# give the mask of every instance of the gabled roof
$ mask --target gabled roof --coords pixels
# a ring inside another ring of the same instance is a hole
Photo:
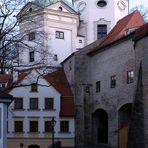
[[[120,39],[125,36],[127,36],[130,32],[131,31],[132,31],[138,28],[144,24],[145,23],[144,20],[139,11],[134,11],[134,12],[126,16],[120,20],[119,20],[115,26],[110,32],[102,41],[99,45],[94,48],[89,54],[91,54],[111,44],[119,39]]]
[[[60,69],[56,71],[48,74],[43,77],[58,91],[62,96],[72,96],[72,93],[68,82],[65,74],[63,69]]]
[[[138,29],[136,30],[134,40],[136,41],[146,36],[148,36],[148,23],[145,24]]]
[[[65,5],[73,11],[76,12],[74,9],[74,7],[72,3],[71,3],[67,0],[44,0],[46,1],[42,0],[43,1],[36,0],[32,0],[32,3],[35,3],[39,5],[44,8],[57,3],[60,2]]]
[[[62,117],[73,117],[75,116],[74,101],[73,95],[68,82],[65,74],[63,69],[62,68],[54,72],[48,74],[42,77],[46,80],[46,81],[50,83],[50,85],[56,89],[59,93],[61,96],[61,104],[60,111],[59,115]],[[18,76],[18,81],[14,83],[12,83],[12,75],[6,76],[8,75],[2,74],[4,75],[0,76],[0,82],[2,81],[9,82],[9,86],[5,89],[7,92],[13,89],[15,89],[16,86],[17,88],[17,84],[18,84],[25,79],[25,77],[29,75],[32,72],[30,71],[26,72],[21,72]],[[11,78],[11,82],[10,83],[9,81],[9,77]],[[4,81],[3,79],[4,77]]]
[[[61,103],[60,116],[63,117],[74,117],[75,115],[74,100],[72,92],[70,88],[70,86],[67,79],[63,69],[60,69],[52,73],[50,73],[43,77],[61,94]]]
[[[13,99],[13,96],[6,93],[2,91],[0,91],[0,103],[7,103],[5,104],[10,105]]]

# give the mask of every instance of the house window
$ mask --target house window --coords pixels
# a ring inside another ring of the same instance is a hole
[[[115,88],[116,86],[116,76],[114,75],[115,76],[111,76],[110,83],[111,88]]]
[[[33,51],[29,52],[29,60],[30,62],[34,62],[35,60],[35,53],[36,52]]]
[[[38,85],[36,83],[32,83],[34,84],[31,84],[31,92],[37,92],[38,90]]]
[[[54,61],[58,61],[58,55],[56,54],[54,54],[54,58],[53,56]]]
[[[56,38],[60,39],[64,39],[64,32],[58,31],[56,31]]]
[[[97,39],[99,39],[106,36],[107,34],[107,25],[97,25]]]
[[[45,98],[45,109],[48,110],[53,110],[54,106],[54,99],[52,98]]]
[[[132,83],[133,83],[134,79],[134,71],[132,70],[128,71],[127,72],[127,84]]]
[[[51,121],[45,121],[45,127],[44,125],[45,129],[45,132],[52,132],[52,125]]]
[[[28,34],[28,40],[31,41],[35,40],[35,32],[32,32]]]
[[[6,84],[4,83],[0,83],[0,88],[5,88]]]
[[[38,108],[38,98],[30,98],[30,109],[33,110],[37,110]]]
[[[79,39],[79,43],[82,43],[82,41],[83,40]]]
[[[14,101],[14,109],[23,109],[23,98],[15,98]]]
[[[23,132],[23,121],[15,121],[14,126],[15,127],[14,131],[17,132]]]
[[[60,132],[69,132],[69,121],[60,121]]]
[[[102,82],[98,81],[96,83],[96,92],[100,92],[101,88],[101,83]]]
[[[30,132],[38,132],[38,121],[30,121]]]

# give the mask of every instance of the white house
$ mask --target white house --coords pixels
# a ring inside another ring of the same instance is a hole
[[[0,92],[0,148],[7,148],[7,109],[8,107],[11,103],[13,99],[13,96],[7,94],[1,91]]]
[[[31,148],[36,146],[42,148],[42,147],[47,148],[52,144],[52,139],[51,120],[54,116],[56,122],[54,130],[55,141],[60,141],[62,146],[74,146],[75,142],[75,115],[73,97],[71,91],[64,73],[62,69],[54,72],[43,77],[40,77],[36,85],[36,79],[39,75],[38,71],[33,71],[20,77],[17,84],[15,86],[10,92],[10,94],[14,95],[14,99],[13,103],[9,106],[8,121],[8,148],[17,147]]]

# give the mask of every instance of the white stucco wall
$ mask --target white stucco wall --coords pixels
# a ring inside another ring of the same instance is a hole
[[[84,11],[80,12],[80,19],[84,21],[84,23],[87,23],[87,31],[86,36],[87,40],[87,44],[89,44],[96,40],[95,33],[97,30],[97,28],[94,28],[94,23],[99,20],[103,18],[105,20],[110,23],[108,27],[110,29],[107,31],[110,31],[114,26],[117,22],[117,21],[128,14],[127,8],[129,7],[127,5],[127,7],[125,11],[120,11],[118,8],[117,4],[117,0],[106,0],[107,4],[104,8],[103,6],[102,8],[97,6],[97,2],[100,0],[83,0],[86,4]],[[75,8],[78,12],[77,5],[82,1],[78,0],[76,1],[75,2]],[[125,0],[124,0],[126,4],[129,3]]]
[[[38,86],[38,92],[30,92],[30,87],[31,86],[14,88],[14,89],[9,93],[15,97],[23,97],[23,110],[14,110],[14,102],[9,106],[8,123],[8,131],[9,131],[8,135],[9,139],[11,137],[15,138],[15,137],[19,136],[19,134],[14,133],[14,121],[18,121],[21,120],[23,121],[24,129],[23,128],[24,133],[22,134],[21,135],[22,136],[27,138],[31,136],[29,132],[29,121],[38,121],[38,126],[39,131],[38,135],[39,137],[43,137],[45,136],[44,125],[44,121],[50,121],[51,119],[51,117],[55,117],[56,122],[55,129],[55,138],[61,138],[59,137],[68,138],[74,138],[75,135],[74,118],[63,118],[59,117],[60,107],[61,101],[59,92],[52,87],[47,81],[41,78],[39,81],[39,84],[45,85],[43,86]],[[54,98],[54,110],[44,110],[44,98],[47,98],[45,97],[50,97]],[[39,110],[29,110],[29,98],[31,98],[32,97],[37,97],[38,99],[38,106]],[[67,133],[60,133],[60,121],[63,120],[69,121],[69,132]],[[27,84],[30,80],[31,77],[30,77],[28,78],[27,78],[20,83],[24,84]],[[37,73],[33,72],[33,75]]]

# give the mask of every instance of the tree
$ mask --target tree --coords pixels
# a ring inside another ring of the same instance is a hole
[[[6,69],[12,71],[17,71],[26,69],[46,67],[49,66],[51,69],[50,65],[53,58],[53,54],[48,51],[46,47],[45,43],[47,36],[47,34],[42,29],[38,29],[43,25],[37,20],[37,18],[32,15],[28,14],[28,12],[24,13],[25,12],[21,13],[20,10],[25,8],[21,7],[27,2],[24,0],[1,0],[0,3],[0,72],[4,74]],[[23,54],[27,51],[35,51],[38,55],[39,59],[37,62],[33,62],[33,64],[29,64],[22,60]],[[30,42],[27,41],[28,35],[29,34],[27,34],[29,30],[35,30],[36,33],[38,37],[38,40],[34,40]],[[25,28],[23,32],[20,27],[20,23],[25,20],[29,22],[28,23],[32,27],[25,26]],[[31,8],[29,11],[32,12]]]

